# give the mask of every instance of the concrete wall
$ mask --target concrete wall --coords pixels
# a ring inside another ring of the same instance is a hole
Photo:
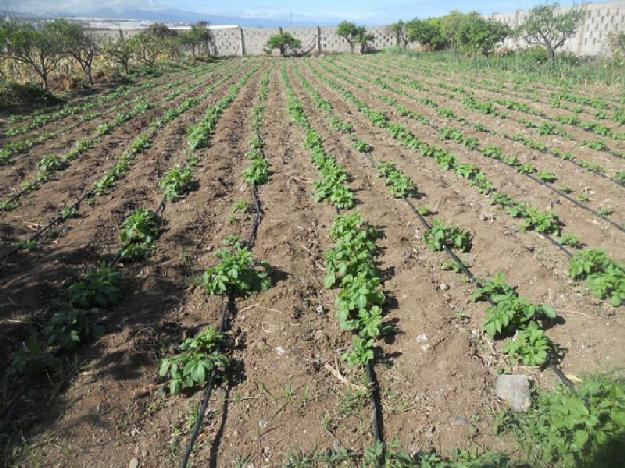
[[[625,1],[622,0],[608,3],[589,3],[580,5],[586,12],[586,16],[576,34],[565,43],[564,50],[580,55],[589,56],[604,56],[610,54],[609,37],[610,33],[625,32]],[[495,14],[490,17],[513,27],[520,25],[528,15],[528,11],[519,10],[513,13],[501,14]],[[527,46],[526,41],[509,39],[503,45],[513,48]]]
[[[606,55],[610,53],[608,37],[610,33],[625,31],[625,0],[609,3],[583,4],[582,8],[588,12],[576,35],[567,41],[564,49],[579,55]],[[269,37],[278,32],[278,28],[242,28],[235,26],[220,27],[215,25],[211,27],[217,54],[221,56],[244,55],[254,55],[261,54]],[[338,36],[334,27],[283,28],[301,41],[303,51],[327,53],[349,52],[350,48],[346,40]],[[379,26],[366,29],[376,37],[371,44],[374,49],[379,50],[396,45],[395,36],[388,30],[388,26]],[[514,27],[522,23],[528,12],[523,10],[519,10],[513,13],[495,14],[490,17]],[[119,36],[119,31],[97,29],[97,35],[115,38]],[[504,45],[513,48],[525,46],[522,40],[508,39]],[[123,35],[127,37],[137,33],[141,29],[121,29]]]

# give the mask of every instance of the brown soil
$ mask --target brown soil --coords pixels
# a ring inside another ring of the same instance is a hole
[[[360,213],[380,231],[378,262],[388,303],[385,318],[397,331],[379,344],[375,369],[380,384],[385,440],[397,439],[408,453],[435,449],[445,454],[477,446],[517,454],[513,440],[496,436],[493,429],[497,411],[504,408],[493,393],[497,373],[502,369],[530,375],[539,386],[555,385],[552,371],[510,366],[501,355],[501,343],[489,340],[481,331],[486,304],[471,302],[472,287],[459,275],[439,268],[446,255],[427,250],[421,239],[425,231],[404,202],[392,199],[370,161],[390,160],[414,180],[422,196],[414,203],[434,207],[438,217],[472,231],[474,248],[461,256],[478,278],[501,271],[532,302],[552,304],[562,319],[547,332],[551,339],[567,350],[562,365],[565,374],[576,376],[621,368],[625,358],[625,324],[622,315],[568,280],[566,257],[555,246],[533,233],[521,231],[517,221],[492,207],[486,198],[453,173],[442,171],[434,161],[399,146],[384,130],[372,125],[355,107],[310,72],[304,61],[266,61],[222,114],[208,148],[199,150],[200,161],[193,171],[198,188],[176,203],[167,203],[162,215],[166,225],[149,260],[122,266],[125,296],[121,305],[100,314],[105,334],[79,351],[63,378],[36,381],[19,394],[23,381],[6,387],[2,407],[17,396],[0,431],[6,449],[4,463],[18,466],[127,467],[135,458],[141,467],[175,466],[180,461],[202,394],[201,390],[169,397],[165,382],[158,377],[159,361],[183,339],[208,325],[217,326],[223,305],[221,298],[207,295],[192,280],[217,261],[214,254],[230,234],[248,235],[252,213],[232,215],[232,204],[251,195],[241,173],[249,163],[244,156],[252,133],[250,111],[257,101],[261,73],[270,69],[269,92],[262,128],[265,155],[271,169],[270,181],[257,189],[263,215],[252,254],[272,265],[272,289],[237,300],[230,337],[232,365],[227,381],[215,391],[192,460],[194,466],[228,466],[246,461],[254,466],[280,466],[287,455],[339,446],[361,451],[372,445],[368,401],[349,398],[362,381],[362,372],[345,366],[340,355],[351,345],[350,333],[341,331],[334,316],[335,291],[323,288],[324,256],[331,243],[327,233],[337,213],[328,203],[314,203],[312,182],[319,177],[303,144],[304,132],[287,116],[286,89],[279,74],[283,65],[313,127],[320,132],[326,149],[347,169]],[[39,252],[19,251],[3,263],[0,300],[0,358],[5,370],[11,357],[34,328],[65,303],[65,288],[87,268],[116,255],[120,222],[136,207],[155,208],[163,196],[157,185],[159,175],[183,159],[187,129],[244,74],[236,73],[208,99],[166,126],[110,193],[81,208],[79,217],[65,221]],[[422,139],[454,151],[462,161],[476,163],[498,187],[521,200],[554,209],[567,225],[565,230],[623,260],[625,235],[520,175],[453,143],[439,141],[435,130],[399,116],[373,96],[384,93],[372,87],[370,94],[344,81],[340,83],[373,108],[384,110]],[[105,171],[155,114],[156,110],[123,125],[51,182],[25,197],[17,210],[1,214],[3,252],[73,201]],[[591,183],[598,196],[624,213],[624,198],[591,174],[501,140],[492,142],[558,174],[563,182],[578,188]],[[327,115],[315,105],[303,87],[294,67],[332,104],[334,113],[354,125],[355,135],[374,147],[369,157],[355,151],[349,139],[331,128]],[[65,145],[97,125],[96,121],[39,147],[28,160],[35,161],[53,145]],[[220,67],[198,87],[155,109],[169,108],[227,73]],[[0,167],[0,180],[15,180],[16,168]],[[429,113],[406,98],[397,98],[406,107]],[[232,67],[250,67],[248,61],[231,61]],[[493,119],[471,116],[489,126]]]

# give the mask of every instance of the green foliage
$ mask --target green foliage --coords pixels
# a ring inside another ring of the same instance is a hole
[[[559,239],[560,244],[563,245],[572,247],[577,248],[581,247],[582,244],[578,237],[574,235],[570,234],[562,234],[560,238]]]
[[[571,259],[569,266],[569,276],[575,280],[586,280],[586,284],[592,294],[601,299],[607,299],[612,306],[617,307],[621,305],[625,300],[625,266],[609,258],[606,253],[600,250],[586,249],[575,253]]]
[[[169,388],[171,394],[178,394],[184,389],[202,385],[207,382],[211,374],[216,371],[224,372],[229,362],[228,356],[218,351],[217,345],[223,341],[223,336],[213,328],[208,327],[196,335],[185,339],[178,347],[179,353],[175,355],[162,360],[159,372],[160,377],[169,377]]]
[[[121,282],[122,278],[121,273],[112,266],[103,262],[97,267],[87,272],[83,279],[71,285],[68,290],[68,294],[69,304],[73,307],[79,309],[106,308],[114,306],[120,303],[122,298],[121,287]]]
[[[472,301],[488,300],[494,303],[498,303],[509,299],[509,298],[517,296],[516,289],[508,284],[503,273],[498,273],[492,278],[479,282],[471,296]]]
[[[484,326],[484,330],[491,336],[495,337],[512,333],[518,329],[525,328],[531,321],[541,319],[554,319],[556,316],[555,312],[551,307],[544,305],[535,305],[531,303],[527,299],[514,295],[501,300],[487,309]]]
[[[60,171],[64,169],[68,166],[68,161],[63,160],[60,156],[51,154],[43,157],[38,163],[37,168],[42,172],[51,172]]]
[[[504,346],[503,350],[505,354],[526,366],[541,366],[546,363],[552,346],[550,341],[544,332],[536,322],[531,321],[525,328],[518,330],[513,339],[507,341]]]
[[[453,34],[453,44],[457,47],[467,52],[477,52],[488,56],[493,50],[497,44],[512,34],[512,30],[506,25],[498,21],[492,20],[488,20],[475,13],[464,14]]]
[[[354,138],[352,139],[354,147],[357,151],[358,151],[362,153],[370,153],[373,149],[373,147],[369,144],[363,140],[358,138]]]
[[[207,294],[211,295],[224,294],[228,292],[242,295],[257,291],[263,291],[271,288],[271,280],[268,274],[268,265],[263,262],[255,261],[250,250],[237,241],[229,248],[222,249],[215,254],[221,260],[216,266],[209,268],[204,272],[202,283]]]
[[[377,234],[374,228],[365,223],[357,212],[337,217],[332,227],[330,236],[334,243],[332,247],[326,254],[326,276],[324,282],[326,287],[341,287],[336,300],[336,316],[342,329],[354,331],[355,335],[352,342],[352,349],[343,356],[349,365],[364,364],[374,358],[373,347],[374,340],[382,334],[382,307],[385,302],[385,297],[381,289],[378,271],[373,262],[377,248],[375,242]]]
[[[137,209],[126,218],[122,224],[119,238],[123,245],[120,251],[120,257],[122,260],[131,261],[142,259],[148,257],[152,251],[154,242],[160,233],[160,220],[154,211],[145,209]]]
[[[406,198],[417,195],[417,188],[410,178],[400,171],[396,167],[393,163],[386,162],[382,162],[377,165],[378,176],[385,178],[386,185],[389,186],[389,190],[392,196],[396,198]]]
[[[289,53],[293,55],[297,49],[301,48],[301,41],[293,36],[287,32],[280,32],[280,33],[270,36],[266,44],[265,48],[269,53],[273,50],[277,49],[280,51],[280,55],[283,56]]]
[[[556,181],[557,180],[557,176],[552,172],[546,171],[540,171],[535,175],[542,181],[548,183],[552,183]]]
[[[463,252],[468,252],[471,248],[471,243],[472,237],[470,233],[455,225],[445,225],[443,221],[439,219],[435,219],[430,230],[424,234],[423,239],[426,245],[430,250],[437,251],[443,250],[444,246],[457,249]]]
[[[625,445],[625,384],[622,379],[600,376],[593,376],[585,379],[574,393],[562,385],[551,391],[541,391],[527,414],[516,414],[512,416],[520,442],[535,466],[581,466],[598,467],[617,466],[621,464],[623,449]]]
[[[546,4],[537,6],[532,9],[524,22],[518,29],[518,34],[523,37],[526,42],[531,45],[538,45],[546,48],[550,59],[554,60],[556,50],[562,47],[568,38],[572,37],[575,33],[585,13],[581,8],[572,8],[567,11],[559,11],[559,6],[556,2],[550,5]]]
[[[448,40],[443,34],[441,27],[441,18],[432,18],[421,20],[415,18],[405,24],[406,36],[410,42],[417,42],[429,50],[440,50],[448,46]]]
[[[85,311],[70,309],[68,310],[55,313],[46,324],[43,331],[49,345],[56,346],[65,351],[72,351],[84,344],[100,335],[102,331],[101,327],[96,324],[93,311]]]
[[[159,186],[164,192],[165,199],[171,202],[183,198],[186,194],[190,192],[193,186],[193,181],[190,166],[186,165],[182,167],[176,166],[165,173],[159,181]]]
[[[41,341],[37,336],[30,336],[25,342],[23,347],[17,351],[12,357],[11,362],[7,370],[7,375],[13,377],[31,376],[40,378],[44,374],[56,373],[62,365],[62,360],[51,353],[46,351],[46,344]]]
[[[471,297],[475,301],[489,301],[492,305],[487,309],[483,329],[492,337],[515,334],[512,339],[508,339],[504,346],[504,353],[526,365],[541,366],[547,362],[552,349],[551,343],[539,325],[539,321],[550,321],[556,319],[556,312],[549,306],[544,304],[536,305],[519,296],[515,288],[508,284],[503,274],[499,273],[493,278],[479,281]]]

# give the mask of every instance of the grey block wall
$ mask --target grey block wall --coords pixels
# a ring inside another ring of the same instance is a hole
[[[614,2],[589,4],[582,5],[587,14],[576,35],[567,41],[564,49],[579,55],[597,56],[610,54],[609,33],[625,31],[625,0],[619,0]],[[269,37],[278,32],[278,28],[260,28],[218,27],[213,25],[212,30],[217,55],[223,56],[246,55],[256,55],[264,53],[264,47]],[[350,52],[350,47],[346,40],[338,36],[334,27],[284,28],[284,30],[302,41],[302,50],[313,53],[325,53]],[[375,50],[396,46],[396,38],[387,25],[367,28],[375,37],[371,44]],[[523,10],[519,10],[513,13],[495,14],[490,17],[514,27],[522,23],[528,12]],[[119,37],[118,30],[106,30],[98,29],[96,33],[101,37]],[[521,40],[508,39],[503,46],[513,48],[524,47],[525,43]],[[123,34],[128,37],[140,31],[139,29],[124,29]]]
[[[621,0],[608,3],[589,3],[580,5],[586,12],[586,16],[576,34],[565,43],[564,50],[583,56],[605,56],[610,54],[609,37],[611,33],[625,32],[625,1]],[[492,15],[491,18],[514,27],[520,25],[528,15],[528,11],[519,10],[513,13]],[[523,47],[527,45],[522,39],[514,40],[510,39],[505,42],[505,46],[513,48]]]

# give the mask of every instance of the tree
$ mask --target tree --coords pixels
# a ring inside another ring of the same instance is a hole
[[[82,25],[78,23],[69,21],[62,19],[51,22],[50,27],[54,29],[60,38],[63,51],[77,61],[81,67],[91,86],[93,86],[92,70],[92,66],[97,50],[96,43],[92,36],[88,35]]]
[[[497,44],[502,41],[507,37],[511,35],[512,31],[508,26],[500,22],[487,20],[476,13],[464,16],[459,22],[453,36],[453,43],[459,48],[467,52],[478,52],[484,55],[489,55]]]
[[[266,50],[270,52],[271,50],[279,49],[281,56],[284,56],[289,50],[292,55],[294,55],[296,50],[301,47],[301,41],[293,36],[289,33],[280,31],[279,33],[271,36],[268,40],[266,44]]]
[[[442,36],[446,38],[449,45],[453,48],[458,48],[455,35],[460,25],[467,15],[456,10],[454,10],[445,16],[441,18],[441,23],[440,27]]]
[[[164,44],[162,40],[159,40],[159,36],[152,34],[148,29],[131,37],[128,41],[128,45],[131,51],[133,59],[149,67],[153,67],[158,57],[163,50]]]
[[[364,27],[360,27],[355,24],[351,22],[346,21],[342,21],[338,26],[336,31],[337,35],[345,39],[348,43],[350,45],[351,53],[354,53],[355,44],[361,34],[364,34]]]
[[[192,56],[195,56],[196,50],[204,44],[208,42],[209,38],[209,32],[207,28],[207,23],[198,23],[191,26],[191,29],[187,31],[182,35],[182,39],[183,43],[191,48]]]
[[[406,37],[405,24],[402,20],[396,22],[391,24],[388,29],[391,34],[395,35],[396,41],[396,45],[402,48],[406,48],[408,41]]]
[[[619,33],[611,33],[609,37],[610,47],[611,47],[612,55],[616,57],[625,57],[625,32],[621,32]]]
[[[55,22],[46,23],[37,27],[29,23],[21,23],[14,20],[4,21],[0,26],[2,30],[0,37],[4,41],[0,47],[0,54],[8,58],[27,65],[41,78],[44,90],[48,90],[48,75],[54,70],[63,56],[62,42],[54,27],[50,26]]]
[[[365,54],[368,50],[369,46],[369,42],[374,40],[375,38],[374,34],[368,33],[364,27],[358,27],[358,34],[356,39],[360,46],[360,53]]]
[[[431,18],[424,20],[420,20],[416,18],[406,23],[406,34],[409,41],[419,43],[428,50],[439,50],[447,47],[448,43],[447,39],[443,36],[441,28],[441,18]]]
[[[532,9],[524,23],[520,25],[517,32],[528,44],[543,46],[547,49],[549,59],[553,61],[557,49],[561,48],[569,38],[573,36],[586,13],[580,8],[572,8],[566,11],[559,11],[559,3],[554,3],[549,5],[541,5]]]
[[[125,38],[120,29],[120,36],[115,42],[109,42],[104,48],[104,53],[109,56],[112,60],[121,66],[126,74],[129,72],[129,65],[133,55],[133,51],[132,44],[129,40]]]

